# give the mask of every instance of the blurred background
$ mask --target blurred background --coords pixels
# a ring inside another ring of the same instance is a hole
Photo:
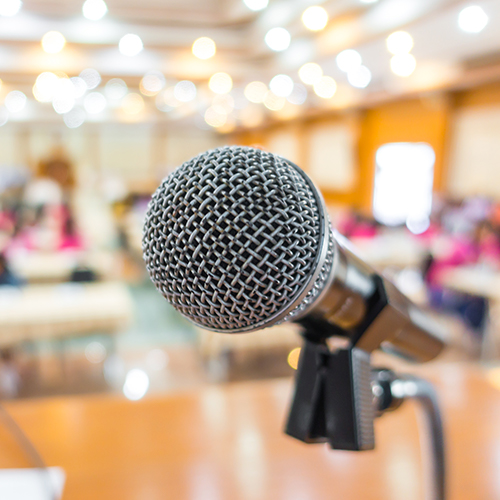
[[[252,145],[280,154],[300,165],[321,188],[335,227],[352,241],[360,256],[386,275],[444,326],[450,346],[438,362],[464,360],[496,366],[500,324],[500,1],[418,0],[341,0],[317,2],[306,0],[107,0],[1,0],[0,13],[0,397],[27,398],[58,394],[115,393],[136,400],[148,394],[169,393],[214,383],[291,376],[297,363],[300,338],[292,325],[249,335],[218,335],[196,330],[165,302],[150,283],[142,261],[141,240],[142,223],[149,198],[165,175],[196,154],[226,144]],[[499,385],[500,376],[493,368],[492,379]]]

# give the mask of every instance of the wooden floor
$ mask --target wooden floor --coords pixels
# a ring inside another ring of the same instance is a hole
[[[68,476],[63,500],[184,500],[286,500],[379,499],[410,500],[423,499],[422,472],[416,407],[408,402],[401,409],[378,420],[376,424],[376,451],[358,453],[328,450],[325,445],[306,445],[284,435],[282,429],[292,388],[291,380],[282,379],[273,381],[249,382],[207,387],[190,392],[147,398],[136,403],[111,395],[57,398],[9,402],[6,406],[41,452],[48,464],[63,466]],[[500,498],[500,391],[490,384],[480,368],[462,364],[434,364],[421,369],[437,383],[444,411],[449,465],[449,500],[491,500]],[[0,429],[0,467],[17,467],[30,465],[3,425]]]

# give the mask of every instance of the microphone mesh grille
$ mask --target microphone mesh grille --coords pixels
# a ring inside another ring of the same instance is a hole
[[[315,270],[314,266],[321,244],[320,209],[314,193],[301,174],[283,158],[256,149],[243,147],[224,147],[204,153],[186,162],[164,180],[153,196],[148,207],[143,234],[143,251],[147,269],[153,282],[165,298],[186,317],[202,327],[228,331],[249,328],[268,320],[291,305],[303,290]]]

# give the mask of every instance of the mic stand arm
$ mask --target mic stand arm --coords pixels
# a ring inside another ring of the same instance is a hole
[[[306,338],[303,346],[297,371],[295,392],[286,427],[287,434],[307,443],[328,442],[333,449],[358,451],[374,449],[374,419],[387,411],[396,410],[406,399],[413,399],[419,402],[426,416],[432,445],[432,488],[426,496],[429,500],[445,500],[445,464],[443,428],[435,390],[430,383],[420,378],[408,375],[397,375],[388,369],[372,369],[369,353],[356,347],[351,347],[330,351],[325,341],[311,341]]]

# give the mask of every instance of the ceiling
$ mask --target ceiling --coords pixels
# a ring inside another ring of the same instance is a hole
[[[79,75],[84,68],[95,68],[102,76],[102,85],[93,91],[101,92],[108,79],[119,77],[126,82],[130,92],[139,93],[140,78],[153,69],[166,75],[167,87],[181,80],[191,80],[199,87],[197,100],[162,113],[155,106],[155,96],[143,96],[144,106],[140,113],[128,116],[118,113],[118,104],[86,119],[92,122],[118,121],[181,124],[195,122],[204,127],[203,116],[213,96],[207,88],[207,82],[211,75],[221,71],[230,74],[234,82],[233,95],[237,107],[228,117],[228,125],[220,130],[228,131],[235,127],[255,126],[267,118],[283,119],[328,108],[342,109],[361,106],[397,95],[446,88],[452,88],[500,79],[500,0],[482,0],[475,2],[488,14],[489,22],[483,31],[474,34],[462,32],[457,25],[458,12],[470,3],[459,0],[379,0],[371,3],[355,0],[312,1],[308,0],[270,0],[268,8],[254,13],[240,0],[107,0],[108,14],[99,21],[89,21],[82,16],[82,0],[25,0],[19,13],[12,17],[0,17],[0,77],[3,83],[0,93],[0,103],[11,90],[21,90],[29,99],[23,112],[7,113],[11,122],[64,122],[49,103],[37,103],[33,97],[32,88],[37,76],[44,71],[63,72],[70,77]],[[267,84],[275,74],[286,74],[299,83],[298,70],[306,62],[316,62],[337,82],[337,92],[332,99],[320,99],[308,88],[308,98],[302,106],[285,105],[287,112],[270,111],[261,104],[249,104],[242,96],[242,90],[248,82],[258,80]],[[413,54],[417,61],[416,71],[408,78],[396,77],[390,70],[390,55],[385,44],[386,37],[395,30],[406,30],[414,39]],[[372,80],[364,90],[352,87],[335,63],[335,56],[347,47],[356,49],[371,72]],[[301,21],[301,15],[307,6],[321,4],[329,14],[329,23],[323,31],[309,32]],[[269,28],[285,27],[293,37],[289,49],[275,53],[266,46],[264,38]],[[192,42],[200,36],[212,37],[217,46],[217,54],[209,60],[198,60],[191,52]],[[61,32],[68,43],[59,54],[46,54],[39,43],[44,34],[53,30]],[[145,49],[134,57],[122,55],[118,49],[119,38],[129,33],[140,35]],[[249,114],[247,107],[261,120],[245,121],[239,115]]]

